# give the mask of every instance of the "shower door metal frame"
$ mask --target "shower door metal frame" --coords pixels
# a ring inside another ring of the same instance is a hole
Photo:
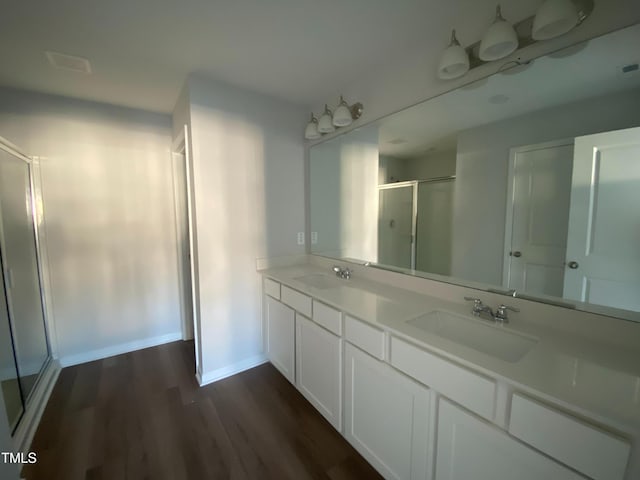
[[[381,190],[388,190],[398,188],[412,187],[412,193],[411,238],[410,253],[411,251],[410,266],[410,270],[415,270],[416,260],[416,246],[417,238],[416,238],[417,222],[418,186],[419,181],[403,181],[405,182],[400,182],[378,185],[378,189],[379,195]]]
[[[41,252],[41,244],[39,236],[38,220],[33,169],[33,159],[11,142],[0,136],[0,149],[21,160],[27,165],[28,172],[29,196],[34,238],[34,244],[40,296],[47,353],[47,357],[39,371],[37,380],[29,394],[25,397],[20,381],[18,381],[23,402],[23,411],[20,418],[12,428],[13,435],[26,411],[26,407],[41,378],[43,372],[52,360],[52,350],[50,340],[49,318],[47,312],[43,278],[43,266]],[[20,379],[20,366],[17,361],[15,344],[13,344],[13,332],[15,331],[13,309],[8,293],[9,282],[3,266],[8,265],[5,251],[0,247],[0,255],[3,267],[2,278],[5,290],[10,329],[12,333],[12,342],[18,375]],[[4,228],[2,220],[2,211],[0,207],[0,244],[4,244]]]

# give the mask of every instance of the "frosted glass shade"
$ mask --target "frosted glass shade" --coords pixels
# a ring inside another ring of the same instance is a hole
[[[345,100],[341,96],[339,105],[336,109],[333,114],[333,125],[337,127],[343,127],[351,125],[353,121],[352,115],[348,105]]]
[[[321,117],[319,118],[318,123],[318,132],[323,133],[330,133],[335,131],[335,126],[334,128],[332,117],[332,113],[329,109],[327,105],[325,105],[325,110]]]
[[[479,51],[479,58],[484,61],[491,61],[503,58],[514,52],[518,47],[518,38],[513,26],[502,17],[500,11],[500,7],[497,7],[496,19],[486,32],[481,41]]]
[[[445,80],[458,78],[467,73],[470,67],[468,54],[464,48],[460,45],[452,44],[444,51],[439,64],[438,71],[438,77]]]
[[[532,31],[532,38],[535,40],[547,40],[565,34],[575,27],[578,23],[578,14],[574,3],[570,0],[546,0],[539,9],[534,19]]]
[[[311,119],[307,125],[305,129],[305,138],[311,140],[317,139],[321,137],[321,135],[318,131],[318,121],[312,113]]]

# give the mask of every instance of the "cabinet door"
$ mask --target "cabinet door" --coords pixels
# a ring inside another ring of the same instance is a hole
[[[345,344],[345,417],[344,434],[348,441],[387,479],[424,479],[427,475],[428,418],[430,396],[428,389],[414,382],[386,364],[368,355],[350,344]]]
[[[304,395],[337,430],[342,431],[342,343],[340,338],[300,315],[296,315],[296,368],[297,386]]]
[[[293,310],[276,300],[268,296],[265,296],[266,311],[265,314],[265,327],[266,339],[265,344],[267,357],[276,368],[293,384],[295,380],[294,360],[295,348],[295,315]]]
[[[494,480],[498,479],[537,480],[543,479],[564,480],[578,480],[584,478],[532,449],[527,447],[497,428],[488,424],[445,400],[441,399],[439,403],[436,469],[436,480]]]

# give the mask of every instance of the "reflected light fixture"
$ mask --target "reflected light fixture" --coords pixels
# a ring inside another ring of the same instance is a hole
[[[479,59],[486,61],[491,61],[501,59],[506,57],[515,51],[518,47],[519,42],[514,27],[502,17],[500,4],[496,8],[496,16],[494,21],[481,40],[479,51]]]
[[[363,109],[362,103],[356,103],[350,106],[347,103],[341,94],[338,107],[336,109],[333,115],[333,125],[337,127],[343,127],[351,125],[354,120],[358,119],[362,115]]]
[[[438,77],[441,79],[454,79],[462,76],[467,73],[470,67],[468,52],[462,47],[456,37],[455,29],[452,31],[450,44],[443,53],[438,68]]]
[[[325,108],[324,112],[320,117],[318,121],[318,132],[323,133],[330,133],[335,131],[335,128],[333,124],[332,112],[325,103]]]
[[[318,130],[318,120],[312,112],[311,118],[305,129],[305,138],[311,140],[317,139],[321,137],[321,135]]]
[[[532,31],[532,38],[535,40],[547,40],[565,34],[575,27],[579,23],[578,11],[575,4],[572,0],[545,0],[538,10],[534,19]]]

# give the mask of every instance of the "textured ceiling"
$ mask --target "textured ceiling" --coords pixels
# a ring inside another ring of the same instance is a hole
[[[456,26],[463,44],[474,43],[492,19],[495,0],[265,0],[6,0],[0,20],[0,85],[39,91],[163,112],[171,112],[186,75],[196,72],[246,88],[308,106],[326,100],[328,95],[384,67],[385,63],[409,50],[423,49],[425,58],[435,58],[446,44],[451,26]],[[44,53],[46,49],[89,58],[93,72],[88,75],[50,68]],[[532,14],[542,0],[513,0],[503,2],[503,12],[508,19],[517,21]]]

